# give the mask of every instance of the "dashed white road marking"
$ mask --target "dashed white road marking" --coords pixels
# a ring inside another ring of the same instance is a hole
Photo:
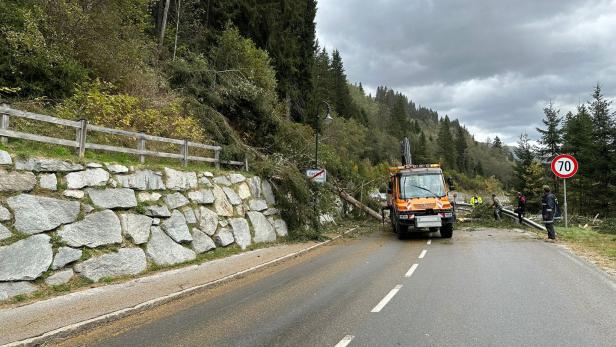
[[[431,239],[427,241],[427,245],[430,245],[432,240]]]
[[[345,347],[349,345],[350,343],[354,338],[354,336],[352,335],[347,335],[334,346],[336,347]]]
[[[406,278],[411,277],[411,276],[418,266],[418,264],[413,264],[410,268],[405,275]]]
[[[397,293],[402,287],[402,285],[397,285],[371,310],[371,312],[376,313],[381,311],[385,306]]]
[[[426,256],[427,250],[423,249],[425,250],[422,250],[422,251],[418,258],[420,259],[424,258],[425,254]]]

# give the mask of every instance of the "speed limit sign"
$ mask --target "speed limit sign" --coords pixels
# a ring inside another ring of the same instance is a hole
[[[552,160],[551,167],[552,170],[557,177],[565,179],[573,177],[577,173],[578,169],[578,163],[576,159],[572,156],[567,154],[562,154],[557,156]]]

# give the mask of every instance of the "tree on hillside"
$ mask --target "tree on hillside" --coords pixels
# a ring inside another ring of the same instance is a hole
[[[406,104],[402,98],[397,98],[393,108],[391,111],[390,118],[389,130],[396,138],[400,139],[408,135],[409,125],[406,108]]]
[[[446,168],[450,169],[454,169],[456,164],[455,156],[456,156],[455,148],[452,135],[450,129],[450,118],[446,115],[444,119],[440,122],[438,135],[437,146],[438,144],[437,153],[441,161]]]
[[[563,141],[562,152],[574,155],[580,164],[577,175],[569,179],[570,191],[568,199],[573,212],[580,213],[593,213],[588,208],[592,205],[589,193],[592,189],[592,183],[589,177],[592,165],[592,161],[594,156],[593,131],[593,125],[592,120],[585,105],[582,104],[577,107],[577,112],[575,115],[570,112],[565,117],[563,128]]]
[[[312,63],[316,49],[315,28],[316,0],[299,1],[295,0],[263,1],[252,1],[234,0],[216,1],[184,0],[182,15],[184,19],[180,31],[180,40],[186,43],[191,50],[199,52],[206,52],[214,45],[221,32],[231,23],[239,30],[242,36],[249,38],[261,49],[266,50],[271,58],[276,72],[278,96],[283,100],[290,99],[293,117],[297,120],[306,119],[307,99],[312,89],[311,82]]]
[[[430,161],[427,152],[427,142],[425,134],[423,131],[420,131],[420,134],[416,141],[414,147],[413,145],[412,152],[413,162],[419,164],[423,163],[427,163]]]
[[[467,149],[466,132],[463,127],[458,125],[457,129],[458,129],[455,143],[456,155],[456,161],[457,167],[460,172],[467,172],[468,168],[467,155],[466,151]]]
[[[551,100],[547,107],[543,109],[545,117],[542,121],[546,127],[545,129],[537,128],[536,129],[541,135],[539,142],[540,145],[537,150],[538,155],[542,160],[549,161],[560,153],[562,141],[562,131],[560,128],[562,117],[557,116],[560,111],[555,109]]]
[[[611,200],[611,190],[613,190],[615,164],[614,161],[616,143],[615,142],[616,132],[613,119],[609,109],[611,102],[606,99],[602,94],[600,86],[597,84],[592,95],[592,99],[588,104],[588,109],[592,120],[593,128],[592,136],[594,147],[594,155],[592,161],[592,171],[589,173],[593,181],[598,183],[593,193],[596,202],[601,204],[608,205]]]
[[[332,101],[337,112],[342,116],[346,118],[351,118],[357,113],[350,95],[347,83],[347,78],[344,69],[342,59],[338,50],[333,50],[330,69],[331,71],[332,85]]]
[[[542,187],[544,180],[544,171],[540,164],[536,161],[532,146],[526,133],[520,135],[517,146],[514,150],[514,152],[517,158],[514,168],[514,187],[516,191],[519,191],[526,195],[529,205],[535,208],[539,206],[539,202],[542,192]]]
[[[492,144],[492,148],[499,150],[502,150],[503,146],[502,141],[498,136],[496,136],[493,141]],[[489,139],[488,137],[488,141],[489,143]]]

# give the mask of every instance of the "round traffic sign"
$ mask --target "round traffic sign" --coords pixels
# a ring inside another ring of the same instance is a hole
[[[572,156],[567,154],[560,154],[553,159],[551,164],[551,168],[554,173],[557,177],[565,179],[573,176],[577,173],[578,169],[578,163],[576,159]]]

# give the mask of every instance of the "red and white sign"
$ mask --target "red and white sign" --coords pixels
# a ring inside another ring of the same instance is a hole
[[[310,180],[317,183],[325,183],[326,181],[326,175],[327,173],[325,169],[322,169],[316,168],[314,169],[307,169],[306,171],[306,175],[308,178]]]
[[[557,177],[565,179],[573,177],[577,173],[578,169],[578,163],[576,159],[572,156],[567,154],[560,154],[554,158],[551,164],[551,168],[554,173]]]

